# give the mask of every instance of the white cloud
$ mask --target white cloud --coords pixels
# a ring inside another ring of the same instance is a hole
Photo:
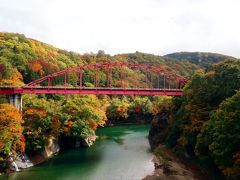
[[[240,57],[240,39],[238,35],[240,31],[240,15],[238,9],[240,6],[240,1],[236,0],[165,0],[87,0],[19,0],[0,0],[0,27],[2,31],[8,31],[22,33],[29,37],[35,38],[54,45],[54,46],[83,53],[92,51],[96,53],[99,49],[103,49],[108,53],[114,54],[119,53],[140,51],[158,54],[164,54],[176,51],[211,51]]]

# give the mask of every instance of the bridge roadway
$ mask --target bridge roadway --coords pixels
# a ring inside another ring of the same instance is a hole
[[[36,87],[22,87],[4,86],[0,86],[0,94],[4,94],[8,95],[15,94],[94,94],[98,95],[102,94],[109,95],[146,95],[150,96],[155,95],[179,96],[182,96],[182,89],[170,89],[140,88],[113,88],[87,87],[78,88],[76,87],[63,87],[65,86],[60,87],[52,86],[40,87],[34,86]]]

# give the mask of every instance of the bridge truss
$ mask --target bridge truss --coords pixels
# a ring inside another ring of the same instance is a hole
[[[0,94],[105,94],[128,95],[157,95],[182,96],[182,89],[184,85],[188,80],[186,78],[169,71],[163,68],[148,64],[141,64],[126,62],[103,62],[101,63],[89,64],[71,68],[53,73],[33,81],[22,87],[0,87]]]

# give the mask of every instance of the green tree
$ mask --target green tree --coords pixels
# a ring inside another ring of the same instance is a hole
[[[210,113],[218,108],[219,104],[226,98],[232,96],[236,90],[240,89],[240,80],[239,76],[240,72],[240,60],[234,60],[230,59],[223,62],[216,64],[205,73],[199,71],[194,75],[189,83],[184,87],[183,96],[179,103],[180,105],[173,115],[175,122],[173,125],[176,133],[172,133],[177,135],[177,143],[182,150],[193,156],[195,155],[194,151],[197,139],[197,136],[200,132],[204,124],[208,122],[210,118]],[[169,142],[169,144],[177,144],[175,143]],[[176,130],[177,127],[180,130]]]
[[[115,98],[111,100],[106,112],[108,118],[111,119],[125,119],[127,118],[129,114],[128,115],[128,110],[130,105],[128,101],[126,100],[128,99],[121,99]]]
[[[63,102],[63,113],[69,114],[68,115],[68,117],[65,122],[65,133],[69,135],[69,136],[73,136],[75,137],[77,136],[81,138],[85,137],[86,135],[94,130],[99,126],[105,126],[106,116],[104,109],[99,100],[95,95],[85,95],[80,97],[76,96],[71,96],[71,99],[68,99]]]
[[[151,112],[152,104],[148,97],[134,97],[132,102],[130,104],[129,110],[131,114],[139,113],[140,114],[150,114]]]
[[[158,114],[164,109],[168,111],[171,111],[172,105],[172,97],[168,96],[154,96],[153,99],[152,103],[151,112],[153,115],[157,115]]]
[[[240,139],[240,90],[235,95],[227,99],[220,104],[219,109],[211,114],[211,117],[208,123],[204,125],[201,132],[198,136],[197,142],[196,149],[198,156],[203,157],[211,157],[218,168],[222,170],[225,175],[231,178],[236,179],[240,179],[240,149],[239,145]]]
[[[56,123],[56,117],[59,110],[60,104],[55,102],[52,100],[48,100],[45,98],[39,98],[35,95],[26,95],[22,98],[24,99],[23,109],[24,129],[24,133],[26,137],[26,149],[29,151],[41,151],[44,147],[47,141],[48,134],[49,135],[54,135],[58,137],[58,136],[55,131],[53,133],[54,126],[53,122]]]

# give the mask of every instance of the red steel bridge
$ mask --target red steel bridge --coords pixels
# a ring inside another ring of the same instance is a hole
[[[68,69],[53,73],[33,81],[22,87],[8,86],[0,86],[0,94],[102,94],[131,95],[157,95],[180,96],[182,95],[182,88],[188,80],[186,78],[159,67],[147,64],[141,64],[122,62],[102,62],[104,63],[99,63],[84,65]],[[88,86],[91,82],[92,86]],[[114,81],[112,80],[114,75]]]
[[[22,87],[10,86],[0,86],[0,94],[9,95],[9,102],[21,111],[22,109],[22,94],[93,94],[100,95],[98,94],[115,95],[157,95],[178,96],[182,96],[182,89],[184,85],[188,80],[180,75],[170,72],[163,68],[147,64],[140,64],[125,62],[103,62],[101,63],[89,64],[71,68],[50,74],[29,83]]]
[[[166,69],[156,66],[148,64],[141,64],[125,62],[103,62],[101,63],[89,64],[67,69],[42,77],[29,83],[22,87],[8,86],[0,86],[0,94],[6,94],[10,95],[19,94],[97,94],[120,95],[157,95],[178,96],[182,96],[182,89],[184,85],[188,80],[184,77],[168,71]]]

